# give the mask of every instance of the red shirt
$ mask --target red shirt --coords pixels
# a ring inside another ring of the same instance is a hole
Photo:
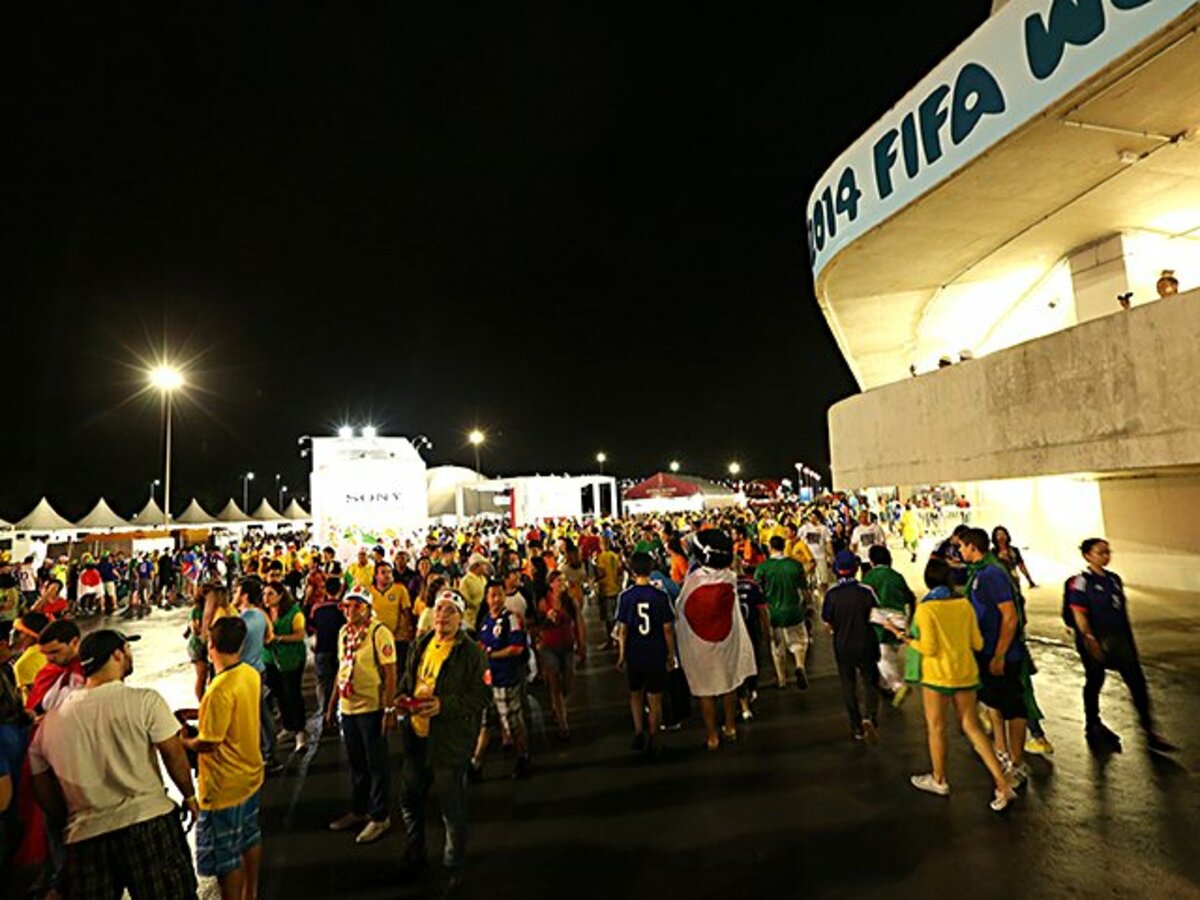
[[[573,649],[575,642],[575,625],[569,610],[565,606],[554,604],[548,597],[543,599],[539,605],[542,623],[540,629],[540,644],[546,648],[559,651]],[[557,621],[551,621],[551,615],[556,617]]]

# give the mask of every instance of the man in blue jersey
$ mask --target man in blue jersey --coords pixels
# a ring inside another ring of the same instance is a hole
[[[480,731],[468,774],[472,781],[482,780],[484,758],[490,739],[489,720],[494,715],[515,747],[518,754],[512,778],[520,778],[526,775],[531,765],[524,709],[524,690],[525,658],[529,643],[522,618],[507,609],[504,582],[492,579],[485,587],[486,614],[480,623],[477,637],[486,654],[493,702],[484,712]]]
[[[662,717],[661,696],[666,687],[667,673],[676,664],[672,605],[666,593],[649,582],[655,567],[650,553],[639,551],[630,556],[629,566],[636,583],[619,595],[616,621],[618,656],[618,669],[626,669],[630,695],[630,706],[635,732],[632,748],[635,752],[645,750],[655,755],[658,751],[657,737]],[[647,706],[649,710],[648,724],[644,713]]]

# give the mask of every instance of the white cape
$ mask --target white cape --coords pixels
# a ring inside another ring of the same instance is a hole
[[[675,605],[676,620],[674,624],[681,664],[692,694],[698,697],[723,695],[738,688],[745,679],[757,673],[754,650],[737,602],[736,575],[732,570],[701,567],[689,573],[685,578]]]

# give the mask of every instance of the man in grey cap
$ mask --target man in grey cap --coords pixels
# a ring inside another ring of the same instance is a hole
[[[134,896],[185,898],[196,897],[197,884],[178,809],[166,795],[154,749],[182,796],[189,829],[198,816],[198,804],[177,721],[162,696],[152,689],[127,687],[123,680],[133,672],[133,656],[128,643],[138,637],[103,629],[83,637],[78,652],[86,683],[45,716],[29,749],[34,794],[50,821],[65,828],[67,893],[73,898],[119,896],[126,889]]]

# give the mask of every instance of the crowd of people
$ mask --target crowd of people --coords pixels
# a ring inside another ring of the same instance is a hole
[[[1053,753],[1034,692],[1036,669],[1027,639],[1022,581],[1033,584],[1022,556],[1003,526],[988,533],[963,521],[933,549],[917,591],[892,564],[891,542],[916,555],[919,507],[830,494],[816,502],[624,519],[548,522],[521,529],[482,523],[356,547],[348,558],[301,535],[251,538],[223,549],[195,548],[126,560],[119,554],[0,565],[0,856],[5,881],[46,897],[190,897],[196,893],[196,873],[217,878],[223,898],[255,898],[263,850],[259,811],[263,780],[285,773],[288,756],[323,738],[340,739],[348,771],[345,812],[327,825],[365,845],[389,832],[397,800],[405,834],[404,873],[412,876],[426,866],[427,798],[436,794],[444,825],[443,888],[452,894],[462,882],[467,851],[469,786],[485,777],[495,740],[512,749],[512,778],[533,776],[531,700],[548,710],[554,739],[571,742],[572,683],[578,667],[614,665],[628,687],[632,751],[651,763],[696,703],[708,752],[737,741],[761,689],[808,690],[810,649],[822,629],[830,633],[850,739],[868,746],[881,740],[880,706],[919,694],[928,733],[930,771],[910,777],[916,790],[948,796],[946,720],[956,719],[994,783],[989,805],[998,813],[1014,802],[1029,772],[1025,753]],[[1080,548],[1087,567],[1064,586],[1063,621],[1073,631],[1085,673],[1086,738],[1097,751],[1117,749],[1121,739],[1099,719],[1099,690],[1109,670],[1127,682],[1151,749],[1175,749],[1155,728],[1119,577],[1108,569],[1109,544],[1093,537]],[[156,690],[127,686],[137,638],[88,615],[141,616],[157,605],[187,605],[186,647],[198,708],[172,711]],[[403,749],[395,793],[391,733]],[[183,799],[177,807],[164,793],[163,769]],[[183,835],[196,825],[194,861]]]

